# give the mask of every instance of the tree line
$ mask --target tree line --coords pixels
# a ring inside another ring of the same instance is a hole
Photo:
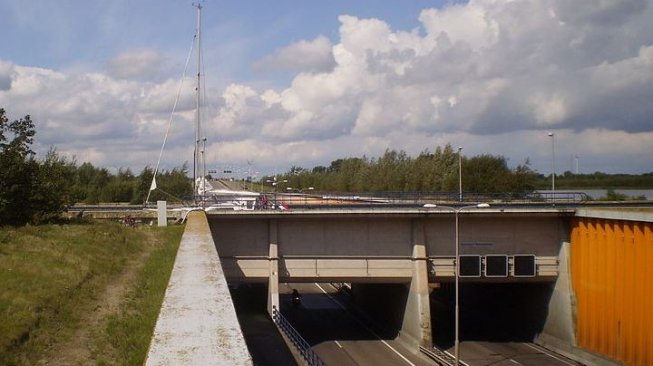
[[[528,160],[514,168],[510,168],[504,156],[484,154],[472,157],[460,156],[449,143],[443,147],[437,147],[434,151],[424,150],[416,157],[411,157],[404,151],[386,150],[382,156],[377,158],[345,158],[332,161],[328,167],[320,166],[309,169],[293,166],[290,171],[276,178],[282,188],[303,189],[312,188],[319,191],[368,192],[399,191],[445,192],[458,191],[459,159],[464,179],[464,190],[481,193],[496,192],[529,192],[534,189],[539,175],[530,168]],[[275,177],[264,177],[261,182],[268,182]]]
[[[513,193],[517,195],[538,190],[548,190],[551,186],[551,175],[544,175],[531,169],[528,159],[514,168],[509,167],[507,158],[503,156],[484,154],[471,157],[459,156],[457,151],[448,144],[443,147],[437,147],[434,151],[424,150],[416,157],[411,157],[405,151],[386,150],[382,156],[377,158],[360,157],[352,158],[342,158],[332,161],[329,166],[317,166],[311,169],[294,166],[287,172],[277,177],[269,176],[263,177],[260,182],[262,185],[277,182],[281,190],[305,190],[311,187],[317,191],[368,192],[458,192],[459,164],[462,168],[463,190],[467,192],[486,193]],[[567,171],[561,174],[556,174],[556,188],[561,189],[603,189],[632,188],[649,189],[653,188],[653,172],[641,174],[610,174],[599,172],[584,174],[577,174]],[[621,200],[620,195],[610,194],[605,199]]]
[[[73,179],[71,183],[71,194],[72,202],[89,204],[108,203],[119,203],[144,204],[146,199],[155,170],[147,165],[137,176],[129,169],[118,169],[116,174],[110,173],[106,168],[96,167],[86,161],[78,167],[73,161]],[[191,181],[188,177],[188,169],[184,164],[182,167],[157,172],[157,189],[151,193],[149,198],[150,202],[158,200],[182,201],[190,196],[192,191]]]
[[[563,174],[556,174],[556,186],[565,189],[592,188],[608,189],[623,188],[640,188],[649,189],[653,188],[653,172],[641,174],[609,174],[601,172],[597,172],[586,174],[576,174],[566,170]],[[537,188],[546,189],[550,182],[551,176],[538,175]]]
[[[129,202],[135,204],[143,204],[149,189],[154,171],[150,166],[145,168],[136,176],[128,169],[121,169],[115,174],[110,173],[106,168],[96,167],[87,162],[80,165],[73,159],[68,159],[59,155],[54,148],[50,149],[43,159],[37,159],[32,147],[36,132],[34,124],[29,115],[10,122],[4,109],[0,108],[0,225],[22,225],[26,223],[41,223],[58,218],[62,212],[75,203],[97,204],[103,202]],[[170,201],[180,200],[191,195],[192,189],[186,166],[157,173],[157,190],[152,193],[150,200],[164,199]]]

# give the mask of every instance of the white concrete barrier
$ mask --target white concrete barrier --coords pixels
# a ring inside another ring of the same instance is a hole
[[[177,255],[174,266],[147,356],[145,365],[252,365],[252,361],[239,325],[234,307],[208,224],[205,213],[201,211],[195,211],[188,215],[186,226]]]

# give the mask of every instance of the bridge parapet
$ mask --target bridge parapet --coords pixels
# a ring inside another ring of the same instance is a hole
[[[189,214],[171,276],[155,328],[145,365],[205,365],[209,364],[252,365],[252,361],[236,316],[235,310],[204,212],[196,211]]]

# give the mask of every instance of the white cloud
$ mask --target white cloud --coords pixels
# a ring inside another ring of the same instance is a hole
[[[564,0],[556,0],[553,6],[557,9],[556,13],[561,15],[561,19],[566,22],[571,22],[582,25],[587,24],[591,24],[601,26],[611,26],[623,24],[629,18],[645,10],[650,4],[645,0],[588,0],[577,2],[571,2]]]
[[[535,168],[547,172],[550,154],[546,131],[555,129],[559,153],[580,155],[583,162],[605,171],[650,170],[653,162],[650,152],[653,106],[653,10],[648,2],[578,0],[573,6],[558,0],[526,1],[473,0],[467,3],[422,10],[419,29],[395,31],[381,19],[363,19],[348,15],[339,16],[338,38],[332,42],[324,37],[298,41],[262,59],[256,66],[270,70],[298,71],[287,87],[260,90],[241,83],[232,83],[220,92],[207,94],[209,105],[205,117],[207,133],[219,160],[238,161],[253,160],[269,169],[293,165],[327,164],[329,160],[345,156],[380,155],[386,148],[403,149],[412,154],[447,143],[465,146],[465,154],[486,153],[506,155],[516,165],[529,156]],[[110,74],[72,74],[0,63],[0,103],[15,114],[32,114],[40,124],[38,135],[42,142],[66,146],[66,151],[78,150],[106,162],[116,157],[111,152],[127,151],[135,162],[156,150],[179,84],[172,80],[138,79],[139,72],[155,69],[162,59],[150,50],[123,54],[112,60]],[[192,143],[193,81],[185,82],[171,143],[175,159],[181,160]],[[619,157],[628,165],[614,165]]]
[[[11,64],[0,59],[0,91],[8,91],[11,87],[14,72],[13,71],[13,67]]]
[[[491,1],[470,1],[470,3],[464,5],[460,4],[447,6],[445,9],[425,9],[420,15],[420,19],[427,33],[431,37],[437,37],[444,33],[452,42],[461,42],[465,43],[474,49],[490,47],[496,43],[499,36],[499,26],[496,20],[491,18],[488,13],[489,8],[493,5]]]
[[[255,70],[288,70],[298,72],[326,72],[332,70],[334,65],[334,61],[331,42],[324,36],[320,36],[310,41],[302,40],[290,45],[277,50],[274,54],[265,57],[254,65]]]
[[[554,125],[563,121],[568,117],[567,112],[567,107],[564,98],[560,95],[554,94],[550,96],[533,96],[530,101],[534,109],[535,118],[537,125],[544,127]]]
[[[156,75],[163,62],[162,56],[153,50],[136,50],[123,52],[109,60],[107,66],[107,70],[109,75],[117,79],[126,79],[149,80]]]
[[[534,2],[478,0],[462,5],[452,5],[439,9],[426,9],[419,15],[425,33],[394,31],[381,20],[341,16],[340,41],[332,46],[336,64],[333,71],[317,74],[299,74],[287,89],[271,94],[267,91],[267,106],[280,106],[288,115],[286,119],[264,127],[263,134],[291,141],[355,138],[385,138],[401,133],[405,135],[425,134],[427,139],[443,134],[461,132],[493,138],[497,135],[532,129],[537,133],[548,128],[569,129],[587,138],[595,138],[594,134],[583,134],[585,130],[599,127],[607,130],[639,132],[651,115],[646,106],[628,104],[620,93],[623,89],[644,92],[640,99],[653,97],[651,87],[650,43],[641,43],[635,55],[616,43],[653,42],[653,37],[643,41],[636,30],[644,27],[640,19],[647,16],[628,9],[646,10],[633,1],[632,6],[606,5],[602,11],[613,15],[631,29],[616,34],[603,28],[589,28],[578,19],[579,14],[555,1]],[[606,99],[636,110],[623,116],[640,120],[627,122],[611,119],[598,120],[586,117],[610,112],[615,107],[602,103]],[[595,48],[600,39],[608,40],[609,50]],[[398,141],[395,148],[403,148],[411,143]],[[593,6],[590,0],[581,6]],[[588,15],[588,21],[599,15]]]
[[[653,45],[649,45],[640,47],[638,54],[635,56],[622,59],[612,63],[604,62],[598,65],[589,68],[590,75],[590,79],[595,86],[599,88],[618,91],[618,90],[636,85],[644,85],[653,83]]]

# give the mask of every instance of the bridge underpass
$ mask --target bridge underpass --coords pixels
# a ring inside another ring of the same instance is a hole
[[[553,283],[547,282],[533,283],[462,283],[460,289],[460,358],[470,365],[504,364],[541,365],[576,365],[577,363],[540,347],[535,344],[538,335],[543,332],[548,314],[548,306],[554,287]],[[444,284],[441,288],[435,290],[431,295],[431,310],[434,345],[453,354],[454,340],[454,294],[453,285]]]
[[[267,285],[268,310],[275,305],[288,315],[298,315],[297,329],[314,329],[319,320],[324,318],[315,307],[302,307],[300,312],[284,305],[286,282],[301,282],[310,287],[310,283],[349,282],[357,305],[376,326],[383,341],[397,343],[413,354],[418,354],[418,345],[430,345],[432,340],[447,350],[447,331],[450,327],[451,300],[447,289],[453,278],[453,214],[444,212],[427,213],[413,211],[381,214],[377,212],[322,215],[295,213],[289,214],[252,213],[209,216],[214,238],[228,280],[234,284],[259,282]],[[569,364],[548,360],[535,360],[545,352],[526,345],[534,339],[520,335],[542,331],[542,315],[536,310],[530,309],[534,314],[522,317],[529,323],[520,323],[505,336],[506,325],[488,320],[501,318],[487,309],[499,308],[502,301],[510,303],[509,298],[534,297],[532,291],[545,301],[557,276],[558,254],[568,231],[558,211],[506,213],[497,211],[471,214],[461,218],[461,254],[477,255],[484,265],[488,255],[513,254],[530,254],[537,264],[533,278],[521,279],[514,276],[514,259],[506,257],[509,267],[506,278],[488,280],[481,274],[480,284],[462,283],[461,304],[486,304],[482,306],[462,306],[462,358],[472,365],[486,365],[480,359],[504,357],[506,362],[514,362],[519,355],[524,365]],[[312,345],[319,352],[334,347],[338,339],[326,340],[317,338]],[[327,295],[314,291],[308,296],[323,306],[331,301]],[[337,321],[327,321],[321,335],[338,333]],[[363,337],[352,344],[384,343]],[[473,321],[474,316],[488,317],[485,322]],[[479,302],[479,298],[496,299],[495,303]],[[352,341],[352,335],[344,332],[344,341]],[[479,356],[477,350],[482,348],[487,350]],[[338,314],[331,304],[330,313]]]
[[[402,320],[401,308],[406,301],[407,287],[401,284],[352,285],[353,291],[343,291],[328,283],[281,283],[279,287],[281,312],[290,321],[320,358],[329,365],[434,365],[423,355],[418,355],[397,339]],[[461,360],[469,365],[576,365],[578,364],[532,343],[537,333],[541,332],[546,311],[541,305],[551,293],[551,283],[529,284],[516,284],[466,284],[462,285],[461,340]],[[266,312],[267,285],[259,284],[240,284],[232,293],[244,334],[254,360],[257,365],[291,364],[290,351],[278,335]],[[431,294],[434,340],[436,345],[453,353],[453,312],[452,291],[445,286]],[[291,289],[298,289],[302,296],[302,305],[294,306],[291,302]],[[376,303],[372,310],[365,308],[367,302]],[[538,311],[528,311],[532,304]]]

